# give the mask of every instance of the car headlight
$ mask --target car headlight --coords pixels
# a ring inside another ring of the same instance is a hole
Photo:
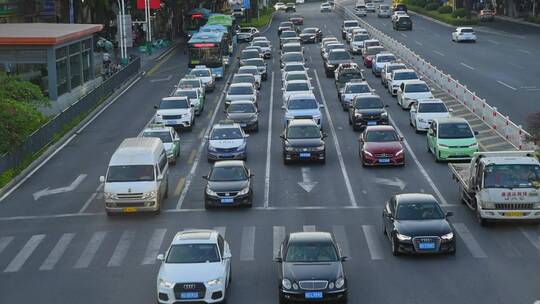
[[[294,151],[294,148],[289,146],[286,146],[285,149],[287,151]]]
[[[236,194],[238,195],[245,195],[249,192],[250,188],[248,187],[247,187],[243,189]]]
[[[108,192],[104,192],[104,198],[107,199],[117,199],[117,194],[115,193]]]
[[[448,145],[444,144],[438,144],[438,147],[446,148],[450,147]]]
[[[370,152],[365,150],[364,150],[363,149],[363,153],[371,157],[374,155]]]
[[[292,287],[294,290],[298,290],[299,287],[297,283],[293,283],[292,286]]]
[[[153,190],[154,191],[145,192],[142,197],[142,199],[146,199],[155,198],[157,194],[157,191]]]
[[[362,118],[362,113],[355,113],[355,117],[358,118]]]
[[[324,145],[320,145],[322,146],[315,147],[314,150],[317,151],[322,151],[326,148],[325,147]]]
[[[396,233],[396,236],[398,240],[403,241],[407,241],[411,240],[411,237],[409,236],[398,233]]]
[[[382,112],[381,115],[382,118],[387,118],[388,117],[388,113],[385,111],[386,112]]]
[[[427,121],[426,120],[422,118],[418,118],[418,121],[422,123],[427,123]]]
[[[394,155],[398,156],[402,154],[403,154],[404,149],[403,151],[403,149],[400,150]]]
[[[282,285],[284,289],[291,289],[292,287],[291,281],[288,279],[282,279]]]
[[[217,193],[212,190],[211,189],[207,187],[206,190],[206,194],[212,196],[217,196]]]
[[[160,278],[159,281],[160,288],[161,287],[168,288],[172,288],[174,287],[174,283],[173,282],[169,282],[165,280]]]
[[[468,146],[471,148],[477,147],[478,145],[478,143],[474,142],[476,143],[474,143]]]
[[[207,285],[210,286],[220,285],[222,282],[221,278],[218,278],[211,280],[207,282]]]
[[[241,145],[237,147],[237,151],[241,151],[245,150],[246,146],[246,143],[245,143],[241,144]]]
[[[328,286],[329,289],[334,289],[335,285],[334,282],[330,282]]]
[[[345,279],[341,277],[337,279],[335,283],[335,287],[338,289],[342,288],[343,287],[345,283]]]
[[[446,234],[441,236],[441,239],[445,240],[449,240],[453,239],[454,236],[453,232],[450,232]]]

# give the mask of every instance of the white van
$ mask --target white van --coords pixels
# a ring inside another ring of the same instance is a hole
[[[140,137],[138,138],[128,138],[124,140],[113,154],[109,163],[106,176],[100,176],[100,182],[104,184],[104,188],[105,209],[108,215],[121,212],[132,212],[147,211],[159,213],[163,199],[167,198],[168,194],[168,176],[169,170],[166,152],[163,143],[159,138],[147,137]]]

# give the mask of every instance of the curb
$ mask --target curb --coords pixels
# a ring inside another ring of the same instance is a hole
[[[441,21],[425,15],[415,12],[411,10],[409,10],[409,13],[423,18],[436,23],[443,26],[454,29],[457,27],[452,25],[451,25]]]
[[[261,29],[261,33],[265,33],[270,27],[272,23],[273,19],[276,14],[276,12],[273,12],[271,17],[267,25],[266,25]]]
[[[495,16],[495,20],[510,22],[522,25],[535,27],[540,28],[540,24],[530,22],[519,19],[516,19],[508,17],[499,16]]]

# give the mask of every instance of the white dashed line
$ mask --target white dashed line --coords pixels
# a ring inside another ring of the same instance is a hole
[[[473,67],[462,62],[459,64],[471,70],[475,70],[475,68],[473,68]]]
[[[265,180],[264,204],[265,209],[269,206],[269,199],[270,177],[270,168],[271,168],[270,164],[272,133],[273,112],[274,84],[274,77],[275,75],[272,71],[271,78],[271,86],[269,106],[268,134],[267,141],[266,161]]]
[[[501,81],[497,80],[498,83],[502,85],[515,91],[517,91],[517,90],[516,88],[509,85]]]
[[[422,46],[424,45],[420,42],[415,40],[415,43],[421,46]]]
[[[438,51],[434,50],[434,54],[435,53],[439,55],[444,57],[445,55],[442,53]]]
[[[532,54],[530,51],[522,49],[517,49],[517,51],[522,53],[529,54],[529,55]]]

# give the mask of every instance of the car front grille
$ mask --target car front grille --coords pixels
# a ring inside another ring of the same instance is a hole
[[[506,210],[528,210],[533,209],[534,205],[533,203],[496,203],[495,205],[495,209]]]
[[[432,236],[422,236],[420,237],[414,237],[412,241],[413,241],[413,245],[416,251],[421,252],[435,252],[439,251],[440,244],[441,240],[440,237]],[[420,246],[421,243],[435,243],[435,248],[431,249],[421,249]]]
[[[468,147],[470,146],[449,146],[449,148],[456,149],[470,148]]]
[[[299,285],[301,289],[306,290],[322,290],[327,288],[328,282],[329,281],[323,280],[308,280],[304,281],[299,281]]]
[[[117,195],[118,199],[141,199],[143,195],[143,193],[118,193]]]
[[[163,115],[162,118],[166,120],[179,119],[183,118],[182,117],[182,115]]]
[[[217,192],[216,194],[221,197],[232,197],[236,196],[238,192]]]
[[[175,296],[177,299],[181,299],[181,293],[184,292],[196,292],[198,293],[198,297],[194,299],[200,299],[205,297],[206,288],[204,284],[202,283],[194,283],[188,282],[190,283],[179,283],[175,284],[174,289]]]
[[[215,148],[216,152],[221,153],[228,153],[237,151],[237,150],[236,146],[235,148]]]
[[[374,155],[374,157],[381,158],[390,158],[394,156],[394,154],[390,153],[377,153],[372,155]]]

